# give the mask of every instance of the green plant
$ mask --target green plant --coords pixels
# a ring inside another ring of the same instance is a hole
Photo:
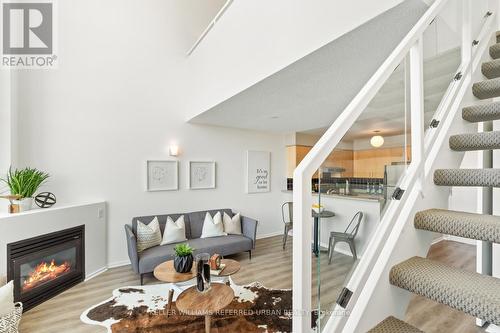
[[[49,174],[46,173],[33,168],[15,169],[9,168],[6,179],[0,179],[6,183],[9,188],[12,195],[19,195],[23,198],[28,198],[32,197],[41,185],[49,178]]]
[[[174,250],[177,256],[180,257],[188,256],[193,254],[194,249],[189,246],[189,244],[185,243],[181,244],[179,244],[174,247]]]

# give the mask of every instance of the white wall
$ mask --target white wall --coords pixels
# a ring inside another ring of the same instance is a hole
[[[228,207],[259,220],[259,235],[281,232],[280,204],[282,200],[281,185],[285,178],[285,153],[283,136],[213,127],[204,127],[186,124],[186,103],[198,97],[192,87],[197,82],[197,76],[191,76],[184,54],[185,41],[178,32],[185,23],[177,14],[179,1],[152,0],[147,2],[127,0],[73,0],[59,2],[59,68],[51,71],[25,71],[15,74],[20,89],[18,94],[20,165],[29,165],[45,170],[51,174],[51,179],[45,189],[55,192],[60,202],[78,202],[92,200],[106,200],[108,204],[108,262],[114,264],[128,260],[123,225],[130,222],[133,216],[154,214],[184,212],[203,209]],[[180,191],[145,193],[144,163],[146,159],[169,159],[167,148],[173,140],[181,147],[180,163]],[[246,149],[271,151],[272,155],[271,193],[245,195],[245,153]],[[217,162],[217,189],[192,191],[186,189],[187,160],[213,160]]]
[[[11,80],[10,71],[0,70],[0,178],[4,178],[5,172],[10,166],[12,157],[12,135],[11,137],[13,121],[11,111]],[[7,212],[8,201],[2,199],[0,202],[0,212]],[[6,185],[0,182],[0,195],[7,191]]]

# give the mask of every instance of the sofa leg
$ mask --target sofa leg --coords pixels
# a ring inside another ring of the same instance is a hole
[[[249,255],[249,260],[253,259],[252,258],[252,251],[250,250],[248,251]]]
[[[143,286],[144,284],[144,274],[140,274],[140,285]]]

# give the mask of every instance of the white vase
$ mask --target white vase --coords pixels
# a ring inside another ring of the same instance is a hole
[[[28,211],[32,209],[33,203],[33,198],[29,197],[31,198],[25,198],[18,200],[14,200],[13,203],[19,205],[19,211],[22,212]]]

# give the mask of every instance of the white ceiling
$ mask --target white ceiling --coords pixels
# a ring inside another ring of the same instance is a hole
[[[350,141],[362,138],[368,138],[374,135],[374,131],[379,131],[380,135],[388,136],[404,134],[405,130],[410,133],[409,118],[409,114],[405,112],[405,100],[404,75],[401,65],[391,76],[360,117],[346,134],[343,141]],[[424,116],[426,124],[429,124],[441,100],[453,78],[460,64],[460,50],[455,48],[426,60],[424,63]],[[327,127],[301,131],[301,133],[312,135],[321,135],[326,131]]]
[[[332,123],[428,7],[419,0],[408,0],[312,53],[236,95],[191,119],[192,123],[285,133],[289,132],[320,131]],[[403,131],[402,122],[393,115],[402,113],[401,109],[404,105],[404,91],[401,87],[403,83],[401,74],[396,71],[392,78],[370,105],[370,112],[366,112],[354,128],[358,135],[366,135],[375,128],[396,134]]]

